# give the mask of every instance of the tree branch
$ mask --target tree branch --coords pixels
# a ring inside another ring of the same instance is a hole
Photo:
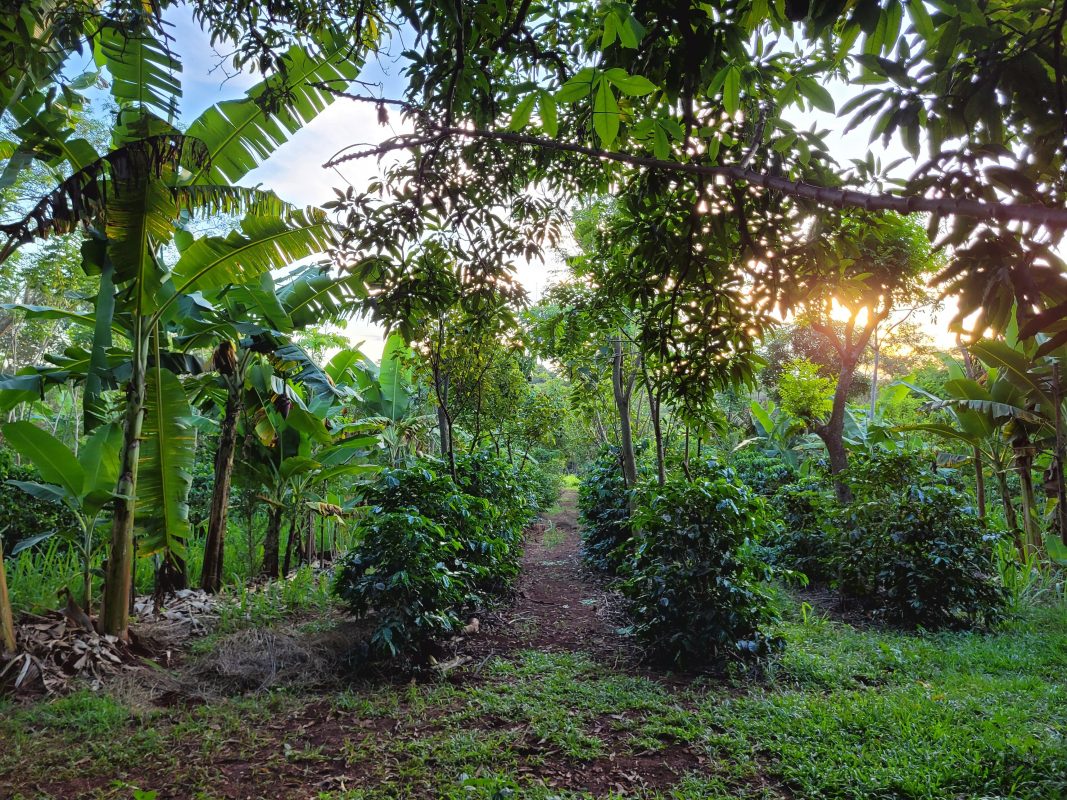
[[[1067,209],[1031,204],[988,202],[967,199],[903,196],[829,187],[767,174],[738,165],[714,166],[666,160],[591,147],[506,131],[430,125],[433,135],[386,143],[367,151],[335,156],[323,165],[326,169],[353,160],[434,142],[445,136],[497,141],[583,155],[593,158],[627,164],[633,166],[741,181],[786,195],[840,208],[850,207],[902,213],[925,212],[946,216],[955,215],[987,220],[1023,222],[1057,228],[1067,227]],[[389,101],[336,92],[340,96],[367,102],[401,104],[401,101]]]

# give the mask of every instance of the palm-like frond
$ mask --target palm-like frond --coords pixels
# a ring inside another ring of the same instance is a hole
[[[173,270],[173,282],[179,293],[216,288],[232,283],[248,282],[269,271],[282,268],[302,259],[324,252],[332,242],[332,226],[323,212],[315,208],[282,217],[246,217],[240,228],[223,237],[207,237],[197,240],[183,252]]]
[[[169,120],[176,119],[178,112],[178,99],[181,95],[181,85],[178,76],[181,71],[181,64],[165,43],[142,24],[137,31],[111,23],[101,27],[94,39],[97,66],[106,67],[112,78],[111,93],[120,106],[130,105],[153,109]]]
[[[332,277],[327,269],[319,267],[308,267],[298,273],[278,290],[278,296],[295,328],[301,328],[328,321],[336,321],[350,318],[358,309],[357,302],[366,297],[366,288],[361,276],[351,274],[336,278]]]
[[[188,183],[235,183],[254,169],[295,133],[335,100],[335,95],[310,84],[321,82],[350,81],[357,77],[361,64],[351,57],[351,43],[336,41],[323,48],[315,58],[299,47],[287,53],[288,68],[285,73],[273,76],[249,90],[245,98],[217,104],[208,109],[189,126],[188,134],[205,142],[211,155],[211,162],[193,173]]]

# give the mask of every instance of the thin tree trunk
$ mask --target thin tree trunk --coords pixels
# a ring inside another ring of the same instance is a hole
[[[979,518],[984,521],[986,517],[986,508],[985,485],[984,466],[981,451],[975,446],[973,453],[975,472],[977,509]]]
[[[282,570],[282,578],[288,577],[292,564],[292,556],[295,542],[299,539],[298,523],[299,517],[295,507],[290,516],[290,521],[284,556],[284,562]]]
[[[1017,550],[1021,559],[1025,560],[1025,546],[1020,535],[1018,521],[1008,484],[1005,471],[998,465],[994,465],[996,479],[1005,517],[1005,525],[1012,534]]]
[[[848,393],[854,377],[856,365],[855,359],[842,358],[842,363],[833,399],[831,415],[827,422],[816,427],[815,432],[826,445],[837,501],[843,504],[852,501],[852,493],[848,486],[838,477],[848,466],[847,453],[843,440],[844,420],[847,407]]]
[[[637,483],[636,461],[632,437],[629,397],[624,387],[623,372],[623,353],[621,336],[616,336],[613,341],[614,353],[612,373],[612,381],[613,393],[620,421],[620,460],[625,484],[627,488],[633,488]]]
[[[228,395],[224,417],[220,429],[220,435],[215,458],[214,475],[215,479],[209,516],[200,587],[206,592],[215,593],[221,588],[222,582],[225,538],[235,450],[237,421],[241,412],[240,389],[239,385],[236,390],[232,386]]]
[[[870,404],[868,417],[870,421],[875,418],[878,390],[878,378],[879,372],[880,350],[877,333],[877,327],[872,334],[873,346],[873,358],[870,397]]]
[[[1054,467],[1056,483],[1057,505],[1057,525],[1062,543],[1067,546],[1067,480],[1064,473],[1065,460],[1067,460],[1067,443],[1065,439],[1062,406],[1063,400],[1060,367],[1058,362],[1053,365],[1052,375],[1053,379],[1053,398],[1055,406],[1055,432],[1056,433]]]
[[[138,464],[145,403],[145,382],[147,362],[147,342],[143,329],[144,321],[139,318],[135,322],[133,368],[127,391],[122,458],[114,510],[110,547],[108,558],[101,618],[104,633],[117,636],[124,640],[128,638],[129,609],[132,598],[132,571],[134,563],[134,522]]]
[[[283,508],[271,505],[268,515],[268,524],[264,544],[264,552],[262,574],[272,579],[278,578],[279,566],[279,556],[280,532]]]
[[[1038,522],[1032,474],[1033,464],[1033,448],[1028,444],[1015,449],[1016,466],[1020,477],[1022,509],[1026,548],[1028,553],[1039,553],[1043,552],[1040,529]]]
[[[14,653],[17,645],[13,622],[13,617],[6,579],[6,572],[4,563],[3,544],[2,538],[0,538],[0,651]]]

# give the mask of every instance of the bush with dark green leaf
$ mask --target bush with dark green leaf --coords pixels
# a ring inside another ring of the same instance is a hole
[[[1003,616],[1006,597],[995,566],[994,548],[999,535],[988,530],[977,516],[969,497],[952,485],[951,478],[930,468],[930,460],[918,453],[878,453],[855,460],[846,477],[856,500],[841,513],[842,545],[836,561],[841,590],[871,600],[889,620],[912,627],[937,628],[994,624]]]
[[[634,526],[638,531],[621,589],[628,601],[636,633],[653,660],[685,668],[699,668],[733,657],[757,657],[767,654],[775,644],[762,630],[775,617],[767,583],[774,573],[759,542],[772,530],[773,519],[766,503],[741,482],[732,470],[720,467],[714,474],[708,466],[707,475],[690,481],[670,480],[664,485],[646,484],[640,488]]]
[[[375,611],[376,626],[370,641],[372,655],[384,657],[413,652],[433,638],[451,633],[461,625],[460,611],[476,601],[471,574],[463,570],[459,557],[461,543],[440,524],[418,514],[395,511],[370,514],[360,525],[362,540],[358,548],[344,557],[337,571],[336,592],[359,617]]]
[[[727,462],[736,472],[740,480],[761,496],[770,497],[780,488],[797,480],[798,476],[797,470],[779,458],[767,455],[749,446],[730,454]]]
[[[360,544],[342,560],[335,589],[360,616],[374,609],[380,622],[373,636],[372,649],[376,655],[393,655],[416,648],[427,639],[451,631],[459,617],[507,589],[518,574],[522,547],[522,529],[532,516],[530,496],[510,465],[490,455],[476,454],[457,457],[457,481],[453,480],[444,462],[424,460],[412,468],[383,470],[362,492],[367,513],[357,524],[353,535]],[[411,520],[411,535],[404,534],[402,520]]]
[[[841,547],[840,534],[838,527],[838,506],[832,493],[826,485],[817,480],[809,479],[780,487],[771,500],[771,504],[779,519],[779,523],[768,541],[775,563],[783,567],[803,573],[810,581],[829,582],[835,577],[837,555]]]
[[[631,538],[630,515],[630,495],[625,485],[620,465],[618,448],[610,447],[604,449],[583,475],[579,485],[578,504],[582,533],[582,549],[585,560],[593,567],[611,573],[615,573],[626,558],[626,546]]]

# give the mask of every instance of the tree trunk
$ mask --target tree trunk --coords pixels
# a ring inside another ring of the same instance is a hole
[[[1027,445],[1015,448],[1015,456],[1017,469],[1020,477],[1023,521],[1027,554],[1043,552],[1043,543],[1038,522],[1032,475],[1033,463],[1033,448]]]
[[[3,544],[2,536],[0,539],[0,652],[15,652],[17,645],[14,628],[12,609],[6,581],[6,572],[4,563]]]
[[[1058,362],[1053,365],[1053,396],[1055,407],[1055,450],[1054,467],[1056,484],[1057,506],[1057,525],[1062,543],[1067,546],[1067,480],[1065,476],[1064,467],[1067,460],[1067,444],[1064,429],[1062,406],[1063,400],[1060,367]]]
[[[283,511],[281,507],[271,506],[268,515],[268,524],[264,544],[264,553],[262,569],[262,575],[272,579],[277,579],[279,570],[279,557],[280,531]]]
[[[1012,534],[1016,547],[1021,559],[1025,560],[1025,547],[1019,533],[1018,521],[1004,470],[995,465],[995,473],[1005,518],[1005,525]]]
[[[282,577],[285,578],[289,575],[292,565],[292,557],[295,543],[300,538],[299,525],[299,517],[295,508],[290,516],[290,520],[284,556],[284,561],[282,569]]]
[[[645,371],[646,379],[646,387],[650,410],[650,416],[656,449],[657,469],[657,481],[660,486],[664,485],[666,481],[665,448],[662,427],[660,398],[653,391],[647,380],[647,371]]]
[[[613,342],[614,352],[612,375],[613,393],[620,421],[620,460],[625,484],[627,488],[633,488],[637,483],[636,460],[632,438],[630,407],[628,394],[624,387],[622,338],[616,335]]]
[[[237,422],[241,411],[240,391],[242,387],[237,386],[236,390],[232,386],[228,395],[224,417],[221,424],[219,440],[215,458],[214,475],[215,480],[210,508],[201,579],[201,588],[208,593],[218,592],[222,584],[224,546],[236,441]]]
[[[855,375],[856,363],[855,358],[843,358],[833,399],[831,414],[827,422],[816,427],[815,431],[827,448],[831,473],[834,478],[835,495],[840,503],[852,502],[852,494],[850,488],[838,477],[848,466],[847,453],[843,439],[844,422],[847,405],[848,393]]]
[[[873,342],[873,358],[870,397],[869,416],[868,414],[869,421],[875,418],[878,390],[878,380],[880,353],[876,328],[872,336]]]
[[[979,518],[985,521],[986,517],[986,506],[985,487],[984,466],[981,452],[976,446],[973,451],[976,485],[976,493],[977,509]]]
[[[129,610],[132,599],[132,571],[134,563],[134,524],[138,466],[145,398],[145,375],[147,363],[147,341],[142,329],[143,321],[138,318],[134,335],[133,369],[127,390],[122,457],[114,512],[101,615],[103,632],[126,640],[128,636]]]

